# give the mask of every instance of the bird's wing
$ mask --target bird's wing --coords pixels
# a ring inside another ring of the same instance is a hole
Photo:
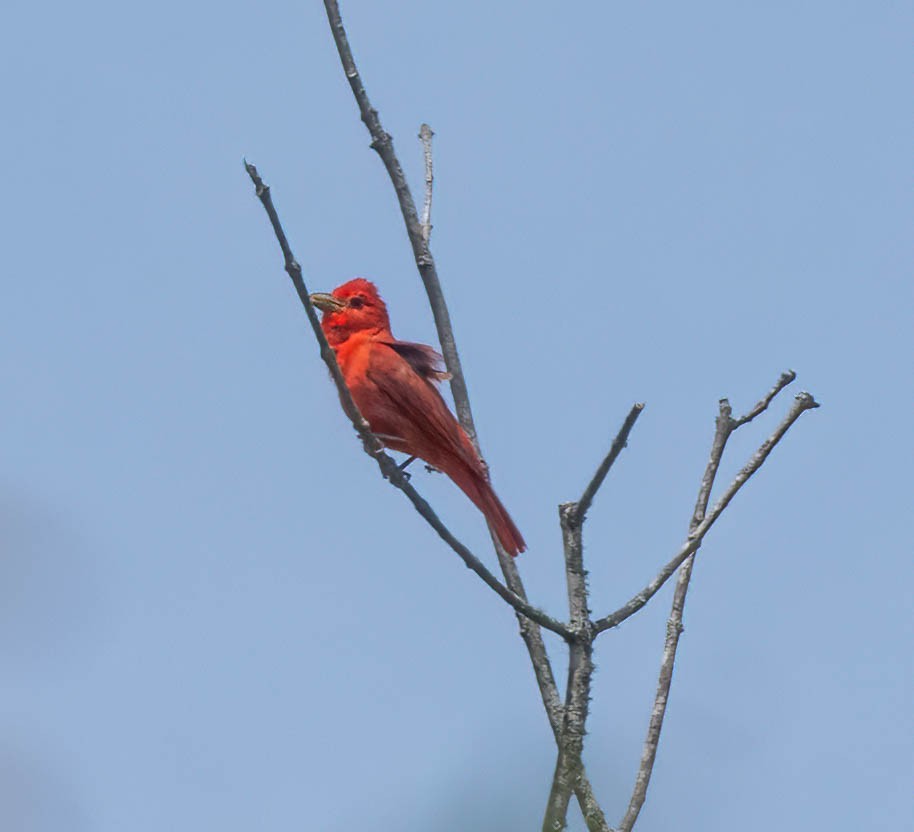
[[[425,373],[438,372],[429,368],[441,365],[433,362],[433,357],[441,358],[433,349],[424,345],[400,342],[375,342],[378,347],[372,351],[366,370],[367,377],[383,401],[378,403],[383,411],[382,424],[389,425],[385,430],[399,437],[410,438],[422,447],[416,447],[410,451],[434,465],[437,460],[428,458],[430,451],[447,449],[463,459],[465,463],[474,470],[480,467],[480,462],[471,444],[440,394]],[[420,370],[401,350],[405,347],[408,354],[420,363]]]
[[[392,340],[381,342],[390,347],[409,363],[412,368],[422,377],[433,382],[448,380],[450,376],[446,369],[443,357],[430,346],[419,343]]]

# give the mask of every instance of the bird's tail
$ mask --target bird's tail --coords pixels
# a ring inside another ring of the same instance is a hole
[[[508,555],[515,556],[526,550],[526,544],[522,535],[482,472],[467,467],[461,466],[461,471],[446,471],[483,514],[495,535]]]

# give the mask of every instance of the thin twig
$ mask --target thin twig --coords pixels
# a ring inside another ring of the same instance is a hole
[[[466,546],[456,539],[427,503],[409,482],[406,476],[393,459],[383,451],[381,443],[371,432],[368,423],[360,414],[345,383],[333,352],[326,341],[303,278],[301,269],[292,252],[272,201],[269,187],[264,184],[255,166],[245,162],[245,167],[255,186],[255,191],[266,211],[285,258],[285,266],[308,316],[320,347],[321,356],[328,368],[336,386],[344,409],[363,442],[366,452],[376,460],[385,478],[406,494],[418,512],[461,559],[494,591],[518,612],[534,620],[542,626],[566,638],[571,637],[568,627],[532,606],[501,583]]]
[[[694,554],[686,559],[679,572],[672,605],[672,610],[667,624],[665,640],[656,692],[639,768],[629,805],[619,827],[617,832],[631,832],[645,801],[648,787],[650,782],[671,685],[674,662],[680,636],[683,630],[682,621],[686,590],[690,579],[694,561]]]
[[[617,626],[641,609],[665,583],[685,560],[701,546],[704,537],[732,499],[755,472],[761,467],[768,455],[803,412],[820,406],[809,393],[804,392],[797,395],[791,409],[771,436],[763,443],[736,477],[709,514],[690,534],[674,557],[665,565],[651,582],[621,607],[595,623],[597,634]]]
[[[645,800],[655,760],[670,690],[674,662],[679,639],[682,631],[682,617],[686,593],[694,562],[694,554],[686,559],[679,572],[667,628],[656,693],[638,772],[629,805],[619,828],[620,832],[631,832]],[[690,522],[689,531],[693,531],[704,518],[713,485],[727,441],[733,430],[730,405],[726,399],[721,399],[714,438],[706,468],[700,484],[696,506]]]
[[[617,832],[631,832],[644,804],[653,769],[669,696],[679,639],[683,631],[684,607],[696,555],[692,554],[683,563],[679,570],[668,621],[656,692],[640,763],[628,808]],[[727,399],[721,399],[709,459],[701,481],[694,510],[688,531],[693,532],[704,520],[711,492],[729,437],[741,426],[746,424],[766,410],[772,401],[797,376],[792,370],[782,374],[773,388],[746,414],[738,419],[732,419],[732,409]]]
[[[612,466],[626,444],[631,430],[644,408],[644,403],[636,403],[631,409],[605,458],[601,463],[590,482],[585,489],[577,504],[575,523],[582,524],[596,494]]]
[[[782,390],[796,379],[796,374],[793,370],[789,370],[781,374],[781,375],[776,383],[768,393],[749,411],[745,415],[733,421],[732,430],[750,422],[756,417],[765,411],[773,400]]]
[[[255,193],[265,209],[283,254],[285,269],[291,279],[305,311],[319,345],[321,357],[327,366],[338,390],[344,411],[362,440],[367,452],[373,453],[381,450],[381,444],[371,432],[369,424],[359,412],[345,383],[334,354],[325,337],[304,281],[301,267],[294,256],[272,200],[269,186],[264,183],[255,166],[244,160],[244,166],[255,187]]]
[[[705,517],[710,495],[719,467],[727,441],[733,430],[732,409],[728,401],[725,397],[719,401],[719,412],[716,422],[715,433],[707,465],[700,484],[695,506],[689,527],[689,534],[693,532]]]
[[[421,225],[424,243],[428,246],[432,229],[431,216],[434,177],[433,172],[432,139],[434,133],[428,124],[423,123],[418,134],[423,146],[425,181],[425,197]]]

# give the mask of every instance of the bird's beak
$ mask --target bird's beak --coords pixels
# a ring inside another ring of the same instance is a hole
[[[313,305],[324,312],[338,312],[346,306],[345,302],[337,298],[330,294],[324,293],[314,293],[310,295],[310,300]]]

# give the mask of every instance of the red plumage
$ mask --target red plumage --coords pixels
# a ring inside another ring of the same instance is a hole
[[[357,406],[375,434],[385,446],[420,458],[448,475],[482,512],[506,551],[513,556],[527,549],[524,539],[489,483],[483,466],[466,434],[450,411],[434,384],[447,377],[440,354],[427,345],[398,341],[392,335],[386,306],[373,283],[362,278],[356,278],[336,288],[331,295],[312,294],[312,302],[323,311],[322,328],[335,354],[344,378]]]

